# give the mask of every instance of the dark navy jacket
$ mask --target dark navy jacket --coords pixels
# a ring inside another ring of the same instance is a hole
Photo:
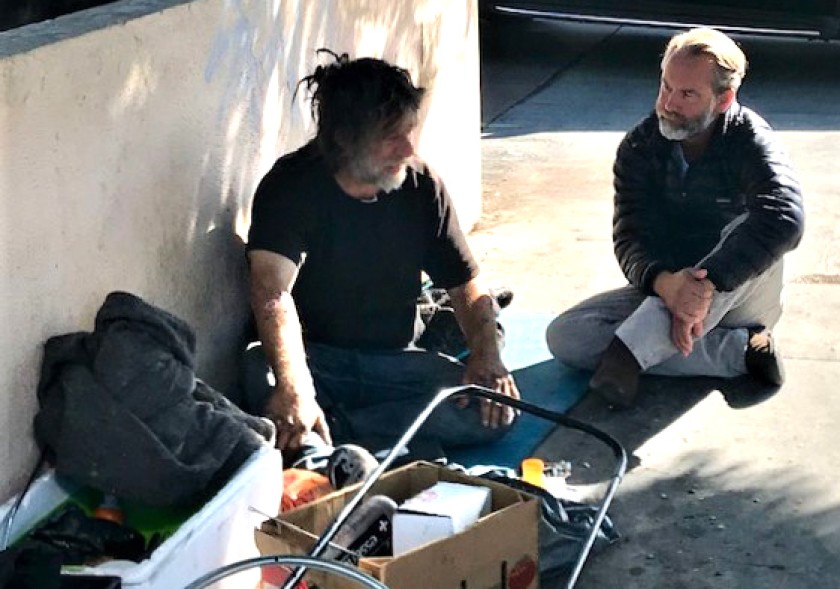
[[[719,291],[729,291],[766,270],[799,243],[804,229],[804,212],[800,188],[785,152],[775,138],[769,125],[756,113],[734,102],[727,111],[718,117],[710,143],[702,156],[691,164],[683,177],[683,168],[674,156],[676,143],[661,136],[654,112],[625,136],[618,149],[614,170],[615,191],[613,233],[614,249],[619,263],[629,282],[648,294],[653,294],[653,279],[663,270],[674,271],[694,265],[711,252],[721,239],[721,230],[732,220],[746,212],[746,218],[723,241],[720,247],[702,265]]]

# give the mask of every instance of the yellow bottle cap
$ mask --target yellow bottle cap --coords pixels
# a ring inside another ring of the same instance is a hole
[[[534,457],[530,457],[523,460],[521,464],[522,475],[522,479],[527,482],[536,486],[544,487],[545,483],[544,470],[545,465],[542,459]]]

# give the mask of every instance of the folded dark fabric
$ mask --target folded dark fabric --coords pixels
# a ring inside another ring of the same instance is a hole
[[[195,376],[195,334],[183,320],[126,292],[111,292],[97,314],[94,331],[73,333],[50,338],[45,345],[38,391],[40,410],[35,418],[35,440],[51,452],[57,473],[110,494],[161,506],[186,503],[221,484],[261,445],[261,437],[268,439],[273,433],[270,425],[237,409]]]
[[[124,560],[139,562],[148,557],[145,539],[139,531],[119,523],[86,515],[80,506],[69,501],[36,527],[22,543],[23,547],[34,549],[40,546],[49,546],[59,551],[62,565],[89,565],[94,566],[105,560]]]

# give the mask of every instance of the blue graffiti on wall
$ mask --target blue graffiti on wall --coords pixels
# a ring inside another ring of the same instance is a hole
[[[261,10],[267,22],[254,22],[243,4],[243,0],[228,0],[225,10],[233,15],[217,33],[210,51],[204,72],[205,80],[208,84],[220,79],[225,86],[219,108],[218,117],[223,120],[236,108],[246,107],[247,121],[257,131],[261,122],[264,99],[272,73],[276,67],[284,46],[283,28],[271,13],[271,2],[257,2],[253,14]]]

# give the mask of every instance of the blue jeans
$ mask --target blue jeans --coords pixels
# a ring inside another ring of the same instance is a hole
[[[397,350],[375,351],[346,349],[320,344],[306,343],[307,361],[314,381],[318,402],[327,415],[334,444],[371,438],[387,438],[396,441],[442,388],[461,385],[465,365],[450,356],[413,347]],[[443,403],[430,416],[415,438],[434,440],[444,448],[492,442],[502,437],[511,427],[488,428],[482,425],[479,410],[479,399],[471,397],[469,407],[459,408],[450,400]],[[252,344],[245,353],[243,381],[244,404],[250,412],[261,413],[271,392],[273,377],[260,344]]]

